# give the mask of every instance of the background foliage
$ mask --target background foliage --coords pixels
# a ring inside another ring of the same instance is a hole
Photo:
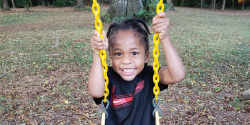
[[[40,6],[44,4],[46,6],[51,5],[49,6],[63,7],[68,6],[72,6],[76,5],[76,1],[74,0],[31,0],[33,6]],[[137,16],[144,18],[145,20],[149,20],[147,19],[153,16],[150,16],[156,12],[153,12],[154,9],[155,11],[155,4],[156,4],[158,0],[142,0],[144,6],[143,10],[139,12]],[[182,1],[184,2],[183,5],[183,6],[188,7],[200,7],[201,1],[202,0],[172,0],[173,5],[176,6],[181,6]],[[234,3],[235,5],[233,9],[242,9],[243,1],[244,0],[234,0]],[[22,1],[26,1],[24,0],[14,0],[16,8],[23,8],[25,3]],[[212,0],[205,0],[202,2],[202,6],[206,8],[210,8]],[[104,4],[108,4],[112,1],[110,0],[98,0],[98,4],[99,2],[102,6]],[[224,0],[216,0],[216,8],[221,8],[223,1]],[[250,0],[245,0],[244,8],[246,9],[250,9]],[[232,0],[226,0],[226,8],[232,8]],[[92,0],[84,0],[84,4],[87,5],[92,5]],[[165,8],[168,9],[167,2],[167,0],[164,0]],[[0,0],[0,9],[2,9],[2,4],[3,0]],[[11,6],[12,8],[12,4],[11,0],[8,0],[10,8]],[[26,4],[27,4],[30,6],[31,6],[29,0],[28,1]],[[114,19],[117,21],[122,20],[118,18],[119,19]]]

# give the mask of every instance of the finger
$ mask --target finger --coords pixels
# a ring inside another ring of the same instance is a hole
[[[166,24],[167,23],[160,23],[158,24],[157,24],[153,26],[153,30],[157,29],[161,27],[167,27]]]
[[[108,43],[109,45],[108,40],[106,36],[106,32],[104,31],[103,30],[104,38],[104,42],[105,40],[104,45],[105,43],[105,49],[108,48]]]
[[[165,19],[162,18],[158,18],[160,19],[154,19],[152,22],[153,26],[154,25],[161,23],[169,23],[170,22],[168,18],[163,18]]]
[[[157,14],[157,18],[166,18],[166,13],[165,12],[161,12]]]
[[[105,49],[105,46],[96,46],[95,44],[91,43],[91,45],[92,49],[96,50],[100,50]]]
[[[92,39],[97,42],[102,43],[104,40],[102,38],[95,36],[93,36]]]
[[[97,30],[94,30],[93,32],[94,36],[100,37],[100,35]]]
[[[104,31],[102,31],[102,33],[104,37],[104,41],[107,42],[108,42],[108,40],[106,36],[106,32]]]
[[[165,17],[165,19],[162,18],[156,19],[157,18],[153,19],[152,24],[155,25],[161,23],[165,23],[167,21]]]
[[[91,44],[92,43],[97,46],[105,45],[104,44],[103,40],[104,42],[104,40],[98,37],[94,36],[91,40]]]
[[[96,42],[92,42],[92,44],[98,47],[101,46],[105,46],[105,43],[104,42],[100,43]]]
[[[167,32],[167,28],[165,27],[161,27],[157,28],[153,29],[153,30],[155,34],[158,33]]]

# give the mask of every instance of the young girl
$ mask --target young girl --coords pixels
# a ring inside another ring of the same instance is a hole
[[[94,35],[91,40],[91,45],[93,52],[93,63],[90,71],[88,87],[90,95],[93,97],[96,104],[100,104],[103,98],[105,81],[103,75],[101,60],[99,56],[99,50],[108,48],[110,60],[112,67],[108,67],[109,89],[109,95],[107,98],[109,101],[111,106],[107,109],[108,117],[105,123],[108,125],[155,125],[155,119],[152,114],[154,108],[152,102],[154,98],[153,89],[154,85],[153,80],[153,73],[154,75],[153,67],[147,65],[149,58],[149,44],[148,37],[149,31],[147,26],[143,20],[134,18],[124,20],[120,25],[115,23],[109,26],[106,38],[104,31],[103,33],[106,42],[102,39],[97,31],[94,31]],[[160,67],[159,72],[160,81],[159,84],[160,90],[164,90],[170,85],[181,81],[185,76],[185,70],[182,62],[179,56],[171,42],[169,36],[169,20],[164,12],[160,12],[152,21],[154,33],[159,33],[159,38],[163,47],[166,60],[168,66]]]

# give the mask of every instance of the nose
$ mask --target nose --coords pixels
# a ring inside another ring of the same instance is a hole
[[[122,64],[131,64],[131,61],[129,56],[127,55],[125,55],[123,59]]]

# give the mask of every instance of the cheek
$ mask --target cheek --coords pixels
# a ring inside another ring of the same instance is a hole
[[[112,66],[117,67],[118,64],[119,66],[119,60],[118,60],[113,57],[112,56],[112,60],[110,61],[112,65]]]
[[[112,62],[113,62],[111,57],[109,55],[110,59],[110,63],[112,64]]]

